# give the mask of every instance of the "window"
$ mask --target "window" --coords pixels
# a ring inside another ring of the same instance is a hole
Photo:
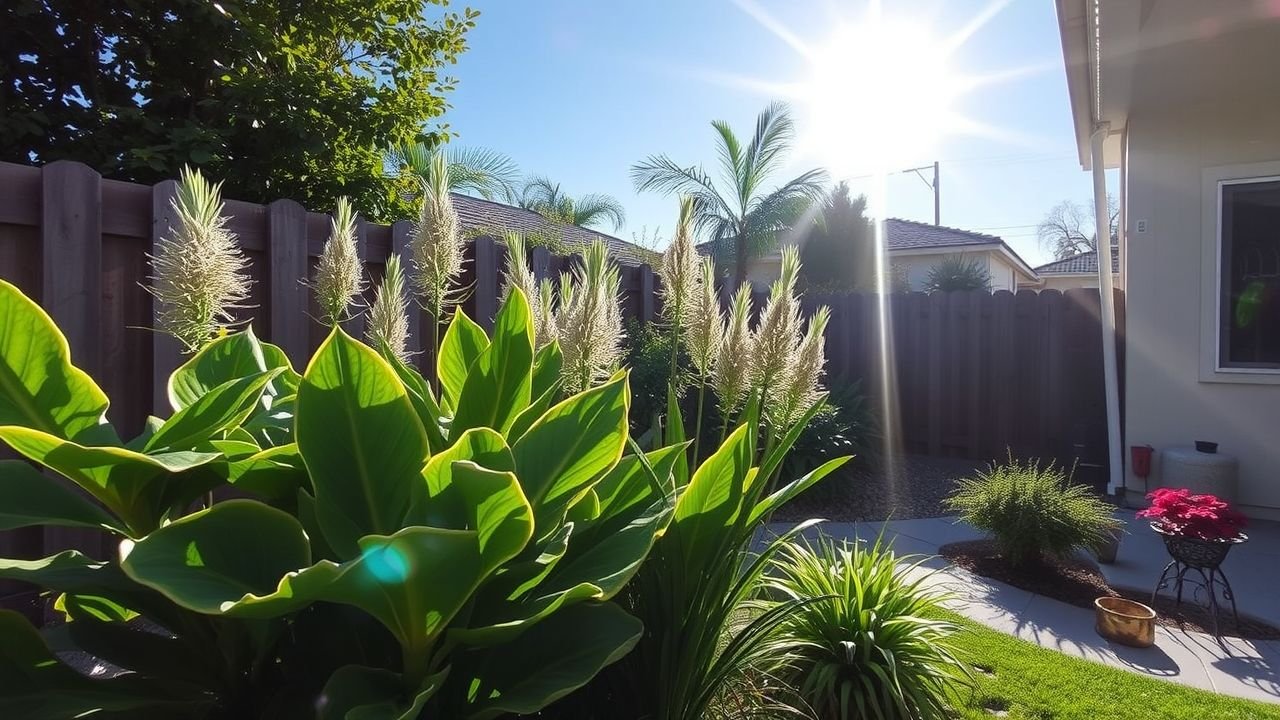
[[[1220,182],[1218,310],[1218,367],[1223,369],[1260,370],[1280,369],[1280,177],[1230,180]]]

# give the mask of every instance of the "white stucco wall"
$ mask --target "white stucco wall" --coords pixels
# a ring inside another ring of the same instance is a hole
[[[1044,282],[1035,289],[1041,290],[1052,289],[1062,291],[1075,288],[1096,288],[1100,285],[1096,274],[1086,274],[1082,275],[1070,275],[1060,276],[1050,275],[1042,276]],[[1118,274],[1113,274],[1113,282],[1116,287],[1122,287],[1120,278]]]
[[[1261,100],[1225,105],[1219,103],[1171,111],[1134,112],[1129,119],[1128,260],[1125,445],[1151,444],[1156,448],[1189,445],[1195,440],[1219,441],[1221,451],[1240,458],[1239,500],[1247,514],[1280,518],[1280,376],[1245,378],[1203,372],[1201,347],[1212,347],[1217,338],[1202,326],[1202,311],[1214,297],[1216,205],[1206,200],[1205,183],[1221,174],[1223,165],[1247,178],[1280,163],[1280,97],[1259,92]],[[1143,489],[1143,481],[1129,473],[1128,487]],[[1151,481],[1157,487],[1160,469],[1157,463]],[[1145,220],[1146,233],[1133,230]]]
[[[923,290],[932,268],[947,258],[956,254],[955,250],[948,252],[913,255],[891,255],[891,263],[904,269],[911,289],[915,291]],[[991,290],[1002,290],[1017,291],[1017,276],[1013,265],[996,251],[988,250],[962,253],[966,259],[975,260],[988,269],[992,279]]]

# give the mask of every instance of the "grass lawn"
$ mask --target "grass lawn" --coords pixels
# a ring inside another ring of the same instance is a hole
[[[953,641],[961,657],[983,667],[992,674],[975,673],[977,689],[960,693],[954,703],[967,720],[989,720],[995,715],[987,709],[1006,710],[1008,718],[1031,718],[1037,720],[1142,720],[1158,718],[1163,720],[1280,719],[1280,706],[1225,697],[1068,656],[1020,640],[947,612],[944,617],[964,628]]]

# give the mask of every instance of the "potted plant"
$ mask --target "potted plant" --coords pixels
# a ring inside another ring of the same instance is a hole
[[[1224,560],[1231,547],[1247,541],[1248,537],[1242,530],[1247,523],[1247,517],[1231,508],[1227,502],[1211,494],[1193,494],[1187,489],[1161,488],[1147,495],[1152,505],[1137,513],[1138,517],[1151,518],[1151,528],[1161,535],[1172,558],[1188,566],[1196,568],[1215,568]]]

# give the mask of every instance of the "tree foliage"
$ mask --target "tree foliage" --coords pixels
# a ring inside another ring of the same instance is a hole
[[[521,207],[532,210],[554,221],[579,226],[596,226],[607,223],[616,231],[625,223],[625,210],[617,199],[607,194],[591,193],[576,198],[564,193],[560,184],[540,175],[532,175],[525,180],[519,193],[512,196],[512,200]]]
[[[870,291],[875,289],[875,246],[874,225],[866,215],[867,201],[865,196],[851,197],[847,183],[841,181],[828,195],[811,232],[801,245],[802,280],[809,289]]]
[[[431,11],[444,0],[333,0],[321,3],[283,3],[252,0],[145,2],[138,0],[12,0],[0,12],[0,160],[42,163],[60,159],[80,160],[109,177],[147,183],[175,176],[183,165],[196,165],[224,179],[228,196],[258,202],[288,197],[311,207],[332,207],[339,196],[350,195],[359,213],[376,220],[388,218],[402,201],[394,179],[384,175],[381,148],[419,140],[440,141],[448,127],[438,122],[455,81],[440,72],[466,49],[466,34],[474,25],[475,11]]]
[[[1095,207],[1092,201],[1086,206],[1066,199],[1051,209],[1037,227],[1037,237],[1042,247],[1052,252],[1056,260],[1060,260],[1097,249]],[[1113,196],[1107,195],[1107,206],[1111,239],[1114,246],[1118,235],[1119,207]]]
[[[701,166],[682,166],[665,155],[653,155],[632,166],[631,175],[637,191],[653,190],[667,194],[687,195],[694,199],[694,229],[714,242],[717,261],[735,265],[735,285],[745,283],[748,261],[768,250],[777,247],[778,233],[793,227],[813,202],[822,196],[826,172],[821,169],[811,169],[766,192],[763,185],[782,167],[794,137],[794,126],[786,103],[774,102],[759,114],[753,134],[745,144],[725,121],[712,121],[716,136],[716,151],[721,163],[721,176],[714,180]]]

